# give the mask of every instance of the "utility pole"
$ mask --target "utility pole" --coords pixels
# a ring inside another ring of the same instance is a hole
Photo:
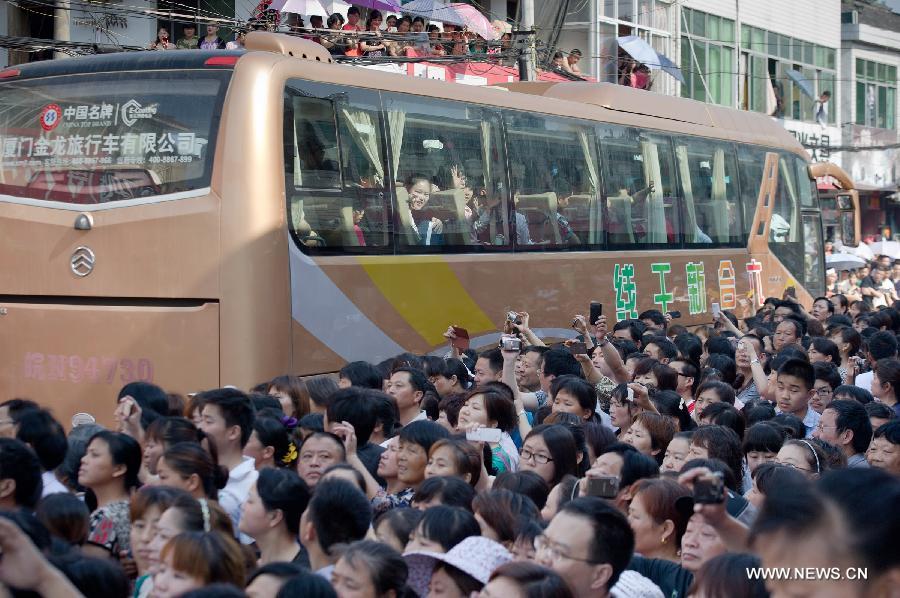
[[[520,25],[521,29],[529,32],[526,37],[522,51],[518,59],[520,80],[525,81],[532,81],[536,80],[536,53],[535,49],[536,39],[534,28],[534,0],[522,0],[522,17]]]

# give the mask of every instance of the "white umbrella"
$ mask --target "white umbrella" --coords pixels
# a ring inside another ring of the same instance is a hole
[[[858,256],[846,253],[834,253],[836,254],[827,255],[825,261],[827,267],[840,271],[857,269],[863,266],[867,263],[866,260]]]
[[[874,258],[874,254],[869,246],[864,243],[859,243],[857,247],[844,247],[847,251],[865,259],[869,260]]]
[[[455,10],[445,2],[438,0],[413,0],[402,5],[399,9],[405,14],[409,14],[415,16],[420,16],[428,20],[462,26],[466,24],[465,19]]]
[[[635,35],[617,37],[617,45],[637,61],[643,64],[652,70],[662,70],[668,73],[684,84],[685,80],[683,75],[678,67],[669,59],[655,50],[643,39]]]
[[[884,255],[888,256],[894,259],[900,258],[900,243],[893,241],[882,241],[869,244],[869,247],[875,256]]]

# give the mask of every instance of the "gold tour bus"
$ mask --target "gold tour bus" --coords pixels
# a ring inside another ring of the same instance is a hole
[[[709,323],[713,303],[742,315],[763,299],[793,286],[805,304],[822,291],[824,275],[821,217],[807,154],[791,135],[769,117],[608,84],[532,82],[482,88],[404,76],[335,63],[323,47],[297,37],[253,31],[241,52],[172,51],[115,54],[21,65],[0,72],[0,398],[27,397],[51,405],[60,419],[85,410],[109,423],[117,390],[130,381],[152,381],[171,391],[188,392],[229,384],[245,388],[280,374],[332,373],[351,360],[377,361],[406,350],[422,354],[445,350],[442,334],[451,323],[469,330],[475,347],[492,344],[508,309],[527,310],[539,335],[571,337],[570,319],[596,299],[612,321],[635,317],[644,309],[682,312],[684,325]]]

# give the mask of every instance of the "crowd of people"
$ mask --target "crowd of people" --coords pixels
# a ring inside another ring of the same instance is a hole
[[[441,357],[405,353],[379,363],[351,362],[335,376],[280,376],[250,389],[212,388],[186,397],[145,382],[127,384],[110,403],[115,429],[84,422],[67,432],[53,416],[50,397],[11,398],[0,405],[0,579],[15,595],[139,597],[483,597],[890,596],[898,588],[900,519],[900,371],[898,306],[864,310],[842,295],[816,298],[809,312],[789,295],[767,299],[756,314],[741,321],[728,311],[717,312],[713,325],[688,328],[655,309],[609,327],[606,317],[573,316],[576,339],[550,345],[534,333],[528,312],[509,313],[497,345],[476,354],[450,326],[448,355]],[[836,567],[859,575],[790,576],[766,581],[747,572],[757,567]]]
[[[360,57],[391,57],[464,56],[508,53],[512,46],[511,27],[506,22],[494,21],[493,26],[499,36],[498,40],[488,40],[464,27],[447,23],[437,26],[420,16],[392,15],[385,16],[378,9],[368,10],[364,20],[358,7],[350,6],[346,15],[335,13],[326,18],[319,15],[309,15],[308,27],[302,15],[290,14],[276,26],[270,19],[261,18],[252,23],[252,28],[293,32],[322,45],[333,55]],[[161,27],[156,38],[148,47],[152,50],[188,49],[240,49],[244,47],[245,29],[237,29],[233,39],[226,43],[218,34],[219,26],[214,23],[206,24],[206,36],[198,39],[196,26],[191,22],[183,26],[182,38],[172,42],[167,28]],[[566,71],[579,73],[577,64],[580,53],[573,52],[568,61]]]

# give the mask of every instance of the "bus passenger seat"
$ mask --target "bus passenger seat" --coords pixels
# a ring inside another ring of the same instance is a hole
[[[444,241],[445,245],[464,245],[470,242],[469,226],[465,218],[465,194],[464,189],[450,189],[431,193],[430,199],[426,208],[435,217],[442,221]]]
[[[620,189],[619,194],[608,198],[608,202],[609,242],[613,244],[621,244],[634,243],[634,231],[632,221],[632,209],[633,201],[632,197],[628,195],[626,189]]]
[[[573,232],[581,238],[582,242],[596,243],[595,236],[596,226],[596,200],[595,196],[588,194],[575,194],[568,197],[568,206],[559,210],[568,221]],[[588,231],[588,235],[583,234]]]
[[[534,243],[546,243],[561,244],[561,239],[559,227],[557,223],[558,205],[556,192],[548,192],[539,194],[519,195],[516,210],[524,215],[528,223],[530,236]]]

